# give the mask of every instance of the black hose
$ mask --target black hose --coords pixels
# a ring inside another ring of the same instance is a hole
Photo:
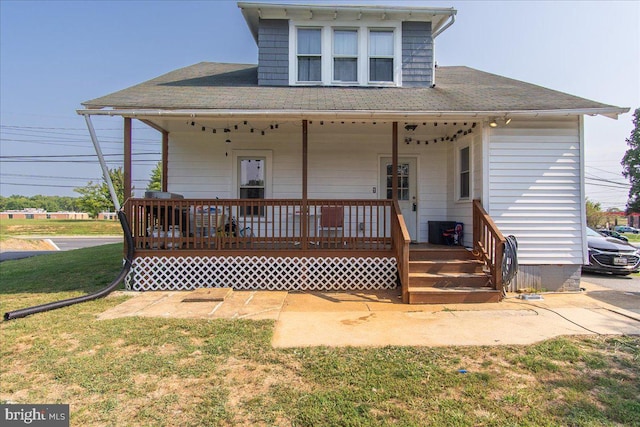
[[[29,315],[52,310],[83,302],[94,300],[105,296],[112,292],[124,279],[130,271],[132,263],[134,246],[131,231],[125,213],[119,210],[118,215],[123,231],[127,246],[127,252],[123,267],[120,273],[109,285],[102,289],[93,293],[82,296],[49,303],[4,313],[4,321],[25,317]]]
[[[518,261],[517,254],[518,244],[515,236],[509,234],[506,238],[502,264],[502,272],[503,294],[506,294],[506,289],[517,273],[518,269]]]

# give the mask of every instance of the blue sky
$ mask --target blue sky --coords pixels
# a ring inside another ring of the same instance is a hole
[[[101,176],[97,160],[87,157],[72,157],[73,162],[60,162],[61,157],[24,159],[7,156],[86,156],[94,154],[84,122],[75,112],[82,102],[141,82],[175,69],[203,61],[257,63],[257,49],[235,1],[101,1],[85,2],[0,0],[0,157],[0,195],[39,194],[76,195],[72,189]],[[350,0],[344,4],[386,4],[452,7],[458,10],[456,23],[436,39],[436,60],[441,65],[464,65],[602,102],[632,109],[617,121],[602,117],[587,117],[585,121],[587,196],[605,207],[625,207],[627,189],[613,182],[622,182],[620,161],[627,147],[625,141],[632,129],[631,112],[640,105],[640,2],[630,1],[521,1],[499,2],[468,1],[434,2],[420,1],[386,2]],[[145,188],[151,166],[159,159],[160,135],[140,124],[134,124],[134,139],[142,143],[134,159],[134,186]],[[122,150],[122,119],[96,118],[94,122],[105,151],[115,167]]]

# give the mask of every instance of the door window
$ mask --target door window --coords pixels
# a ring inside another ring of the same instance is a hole
[[[398,181],[397,200],[402,201],[409,200],[410,195],[409,178],[410,168],[408,163],[399,163],[398,168],[397,176]],[[392,186],[393,180],[392,174],[393,168],[391,164],[387,164],[386,171],[386,188],[387,199],[393,199],[393,190]]]
[[[238,159],[239,163],[238,167],[239,175],[239,195],[241,199],[265,199],[265,169],[266,159],[261,157],[242,157]],[[240,215],[264,215],[264,206],[257,205],[253,206],[250,205],[241,209]]]

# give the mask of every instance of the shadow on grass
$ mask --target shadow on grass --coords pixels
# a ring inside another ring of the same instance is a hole
[[[123,252],[123,244],[113,244],[101,246],[55,253],[24,259],[3,262],[0,268],[0,290],[3,306],[13,300],[9,295],[21,295],[22,305],[29,304],[30,299],[23,294],[35,294],[66,293],[73,292],[81,294],[95,291],[109,284],[118,274],[122,268]]]

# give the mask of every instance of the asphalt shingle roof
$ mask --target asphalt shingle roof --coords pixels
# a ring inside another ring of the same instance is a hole
[[[438,67],[436,71],[436,88],[312,87],[281,87],[257,86],[257,65],[202,62],[194,65],[179,69],[126,89],[82,103],[88,108],[154,109],[261,110],[310,111],[416,111],[421,112],[524,111],[617,108],[610,105],[600,103],[531,84],[462,66]]]

